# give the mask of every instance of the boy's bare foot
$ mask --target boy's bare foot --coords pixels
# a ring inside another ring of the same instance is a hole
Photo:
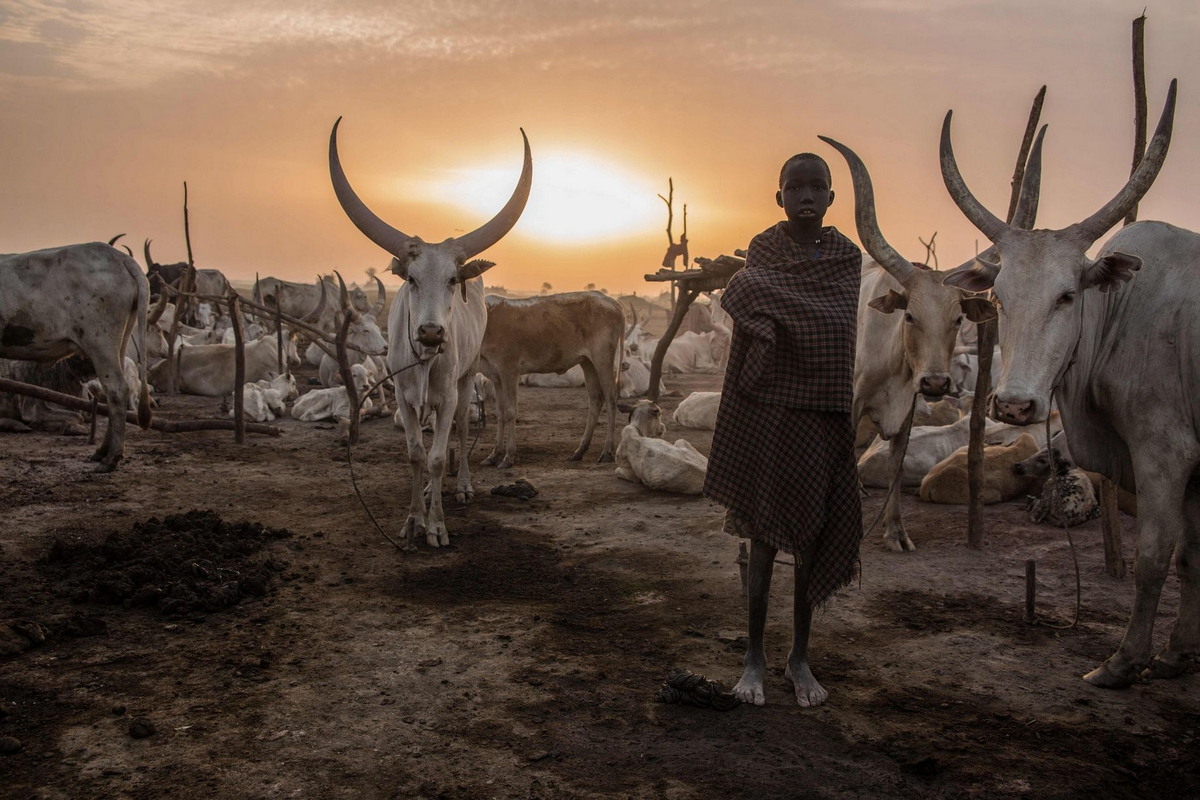
[[[765,705],[765,693],[763,688],[765,667],[747,665],[741,678],[732,691],[735,696],[744,703],[760,706]]]
[[[814,707],[823,704],[827,699],[828,693],[814,677],[807,662],[799,662],[794,668],[790,662],[785,671],[785,676],[793,681],[795,694],[798,704],[802,707]]]

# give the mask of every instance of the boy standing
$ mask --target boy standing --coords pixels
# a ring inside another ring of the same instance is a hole
[[[797,702],[805,707],[823,704],[828,695],[810,671],[808,645],[813,609],[851,581],[857,570],[862,521],[850,417],[858,300],[862,258],[858,247],[832,227],[822,226],[825,213],[834,198],[828,165],[817,155],[806,153],[791,157],[782,168],[776,200],[788,218],[756,236],[749,246],[745,267],[731,278],[721,301],[733,321],[733,337],[704,489],[706,495],[727,507],[725,532],[752,540],[748,569],[749,623],[745,671],[733,691],[742,701],[763,706],[766,659],[763,639],[773,564],[780,549],[795,557],[794,638],[785,673],[794,683]]]

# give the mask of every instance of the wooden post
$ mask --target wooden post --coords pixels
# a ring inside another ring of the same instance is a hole
[[[184,228],[188,259],[188,268],[179,288],[184,294],[176,294],[176,308],[170,331],[167,338],[168,344],[166,374],[167,394],[173,395],[179,392],[177,362],[175,357],[178,332],[183,319],[189,310],[192,299],[189,294],[196,291],[195,271],[190,238],[190,230],[188,204],[188,190],[186,180],[184,184]]]
[[[244,392],[245,376],[245,361],[244,340],[237,293],[231,288],[229,294],[229,306],[235,342],[235,385],[233,398],[235,443],[244,445],[245,437]]]
[[[282,375],[288,374],[289,370],[285,370],[286,357],[284,348],[283,337],[284,339],[281,312],[282,301],[285,287],[281,280],[278,284],[276,299],[276,313],[275,317],[277,338],[278,358],[278,369],[277,374]]]
[[[680,295],[670,322],[666,330],[657,345],[652,360],[650,375],[650,385],[646,396],[653,402],[657,402],[659,398],[659,390],[662,372],[662,367],[666,352],[679,328],[691,304],[699,294],[699,290],[680,288]]]
[[[90,408],[90,422],[88,440],[88,445],[94,445],[96,441],[97,425],[97,408],[98,402],[96,397],[92,394]]]
[[[1099,499],[1100,504],[1105,557],[1105,572],[1114,578],[1123,579],[1126,573],[1126,565],[1123,556],[1122,526],[1118,504],[1118,488],[1114,482],[1106,477],[1101,477]]]
[[[1036,597],[1036,562],[1033,560],[1026,560],[1026,581],[1025,612],[1025,621],[1029,623],[1034,623],[1036,613],[1035,609]]]
[[[1132,21],[1132,51],[1135,104],[1135,142],[1131,170],[1131,175],[1137,168],[1145,153],[1147,133],[1147,104],[1144,55],[1144,33],[1146,18],[1145,13]],[[1129,224],[1137,220],[1138,204],[1134,203],[1125,219],[1125,224]]]

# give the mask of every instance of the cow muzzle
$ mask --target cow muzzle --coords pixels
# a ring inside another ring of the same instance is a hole
[[[421,324],[417,330],[417,341],[421,344],[427,347],[435,347],[444,343],[445,337],[445,329],[443,325],[429,324]]]
[[[938,398],[944,397],[950,390],[951,386],[951,378],[947,375],[933,375],[921,377],[919,384],[920,392],[927,397]]]
[[[998,421],[1018,425],[1027,425],[1037,420],[1035,414],[1037,407],[1035,400],[1022,398],[1006,399],[997,396],[993,399],[991,416]]]

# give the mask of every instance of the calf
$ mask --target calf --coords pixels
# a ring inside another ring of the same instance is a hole
[[[659,437],[667,431],[661,420],[661,409],[650,400],[640,400],[632,409],[629,423],[622,431],[616,457],[616,473],[618,477],[633,482],[640,482],[648,488],[677,493],[699,495],[702,491],[708,460],[683,438],[672,444]]]
[[[1017,463],[1034,455],[1040,446],[1037,440],[1029,433],[1021,433],[1015,441],[1009,444],[988,445],[984,450],[983,483],[979,498],[986,505],[1014,499],[1027,491],[1032,479],[1013,470]],[[969,503],[967,460],[968,448],[964,446],[933,467],[920,483],[920,498],[927,502],[957,504]]]
[[[673,415],[674,422],[681,426],[687,428],[706,430],[715,430],[715,421],[721,398],[721,392],[693,392],[680,403]]]
[[[339,421],[349,421],[352,412],[345,386],[339,386],[325,389],[316,389],[305,394],[298,399],[291,410],[291,415],[294,419],[311,422],[332,419]],[[373,404],[370,398],[364,396],[373,381],[373,374],[365,364],[356,364],[351,367],[355,388],[362,403],[361,410],[364,413],[373,409]]]

